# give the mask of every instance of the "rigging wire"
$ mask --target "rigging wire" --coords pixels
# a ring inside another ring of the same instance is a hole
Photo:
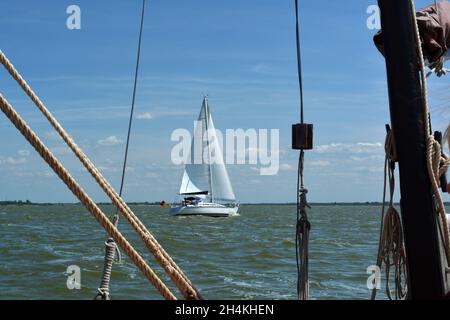
[[[144,20],[145,8],[146,0],[143,0],[142,5],[141,20],[140,27],[138,44],[137,55],[135,70],[134,82],[132,98],[131,108],[128,127],[127,137],[124,156],[121,181],[119,192],[119,195],[122,196],[123,189],[126,171],[126,167],[128,156],[129,145],[131,133],[135,104],[136,92],[137,86],[138,76],[140,61],[141,45],[143,28]]]
[[[145,12],[146,0],[142,0],[142,5],[140,27],[138,41],[137,55],[134,78],[134,82],[131,105],[127,134],[127,137],[123,162],[121,180],[119,192],[119,196],[122,197],[125,178],[129,147],[135,104],[138,77],[140,61],[141,46]],[[100,287],[98,289],[98,293],[95,299],[100,300],[109,300],[109,286],[111,275],[113,261],[117,258],[120,262],[120,251],[112,238],[109,238],[105,243],[105,254],[103,275]],[[117,208],[112,220],[113,224],[117,227],[119,220],[119,209]]]
[[[301,55],[300,44],[299,25],[298,4],[298,0],[295,0],[295,4],[296,26],[296,47],[297,57],[298,79],[299,86],[300,100],[300,120],[303,125],[304,122],[303,101],[303,90],[302,69],[302,64]]]
[[[309,299],[308,261],[309,259],[309,238],[310,224],[307,217],[306,207],[309,207],[306,197],[308,191],[304,185],[304,150],[303,147],[300,151],[298,163],[297,190],[297,205],[296,209],[297,213],[296,240],[296,253],[297,275],[297,291],[298,299],[305,300]],[[298,79],[300,98],[300,119],[302,126],[304,123],[304,110],[303,89],[302,70],[301,51],[298,8],[298,0],[295,0],[296,32],[296,49],[297,59]]]

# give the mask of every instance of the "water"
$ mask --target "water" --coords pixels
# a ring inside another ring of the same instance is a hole
[[[158,206],[137,205],[131,207],[207,299],[296,299],[296,271],[294,234],[295,226],[295,207],[286,205],[246,205],[241,207],[240,216],[225,218],[214,218],[197,216],[175,217],[166,214],[167,210]],[[103,262],[105,233],[92,216],[80,205],[55,205],[47,206],[27,205],[19,206],[0,206],[0,299],[92,299],[99,284]],[[310,251],[310,294],[312,299],[367,299],[370,293],[366,285],[367,279],[366,268],[375,263],[379,228],[379,206],[321,206],[317,205],[309,212],[312,225]],[[125,255],[121,264],[114,264],[110,295],[114,299],[160,299],[159,295]],[[69,290],[66,285],[67,277],[66,270],[71,264],[81,267],[81,290]],[[144,247],[134,232],[122,219],[120,225],[121,230],[140,252],[145,252]],[[146,254],[146,258],[178,296],[177,291],[150,256]],[[113,206],[101,206],[107,214],[113,213]],[[386,298],[381,292],[380,298]]]

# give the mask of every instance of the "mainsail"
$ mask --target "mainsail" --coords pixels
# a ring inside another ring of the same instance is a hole
[[[223,159],[222,153],[210,111],[206,96],[203,101],[199,116],[195,126],[194,133],[191,143],[190,153],[187,159],[180,188],[179,195],[198,194],[207,194],[208,200],[212,202],[234,203],[236,200]]]

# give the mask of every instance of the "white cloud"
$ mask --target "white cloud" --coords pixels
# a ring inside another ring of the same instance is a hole
[[[22,158],[18,158],[8,157],[4,159],[3,162],[12,166],[13,166],[26,163],[26,158],[20,157]]]
[[[113,173],[122,172],[122,167],[121,167],[105,165],[103,166],[98,166],[97,168],[102,172],[111,172]],[[133,173],[135,172],[135,168],[133,167],[127,166],[126,168],[126,172],[129,173]]]
[[[102,146],[109,146],[118,145],[123,143],[123,140],[120,139],[115,136],[110,136],[106,138],[98,140],[97,143]]]
[[[333,143],[324,145],[320,145],[314,148],[315,152],[320,153],[338,153],[342,152],[353,153],[375,153],[383,151],[383,144],[379,142],[374,143],[360,142],[355,143]]]
[[[19,157],[17,158],[9,156],[8,157],[0,156],[0,165],[5,164],[3,165],[7,165],[11,167],[16,166],[27,163],[27,158],[25,157]]]
[[[292,165],[287,163],[284,163],[280,165],[280,170],[287,171],[291,171],[296,169],[296,167]]]
[[[120,170],[116,167],[104,166],[97,166],[98,169],[102,172],[117,172]]]
[[[62,146],[51,147],[50,149],[53,154],[57,156],[61,156],[71,154],[72,151],[71,150],[68,146],[60,145]]]
[[[43,171],[40,171],[36,172],[36,175],[40,177],[50,178],[52,177],[56,177],[55,173],[52,171],[47,170]]]
[[[19,151],[17,152],[20,156],[25,157],[26,157],[30,155],[30,151],[25,149],[21,150],[17,150]]]
[[[151,114],[153,118],[169,117],[192,116],[192,114],[196,114],[198,111],[198,109],[191,110],[187,108],[171,107],[153,107],[152,110]]]
[[[52,141],[56,141],[60,139],[60,137],[58,133],[54,131],[50,131],[45,134],[45,135],[48,139]]]
[[[16,168],[18,169],[11,170],[11,174],[18,177],[25,178],[36,177],[45,178],[49,178],[56,177],[56,174],[52,171],[48,170],[40,171],[22,169]]]
[[[355,167],[354,170],[358,172],[365,172],[376,173],[380,173],[384,171],[384,167],[382,166],[358,166],[360,167]]]
[[[144,120],[148,120],[153,119],[153,117],[151,113],[147,112],[144,112],[137,115],[137,119]]]
[[[382,154],[371,154],[373,155],[363,156],[351,156],[348,158],[352,161],[357,162],[364,162],[373,161],[382,162],[384,159],[384,155]]]
[[[326,160],[312,160],[314,161],[309,161],[308,164],[315,167],[326,167],[331,165],[331,162]]]
[[[245,150],[245,155],[243,152],[239,152],[239,150],[237,150],[237,145],[235,145],[234,153],[238,155],[237,156],[239,160],[245,160],[246,158],[257,159],[262,155],[269,155],[272,157],[279,157],[282,152],[281,150],[272,150],[265,147],[247,147]]]
[[[252,72],[264,75],[273,75],[277,73],[275,69],[272,67],[266,64],[256,64],[251,67],[251,70]]]
[[[146,178],[157,178],[159,177],[158,173],[154,172],[148,172],[143,176]]]

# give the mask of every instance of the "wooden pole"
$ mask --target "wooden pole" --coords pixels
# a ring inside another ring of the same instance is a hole
[[[408,299],[441,299],[444,294],[444,282],[437,220],[429,178],[426,165],[424,110],[419,72],[418,58],[414,33],[412,14],[409,0],[379,0],[385,52],[391,121],[399,165],[401,200],[401,207],[408,267]]]

